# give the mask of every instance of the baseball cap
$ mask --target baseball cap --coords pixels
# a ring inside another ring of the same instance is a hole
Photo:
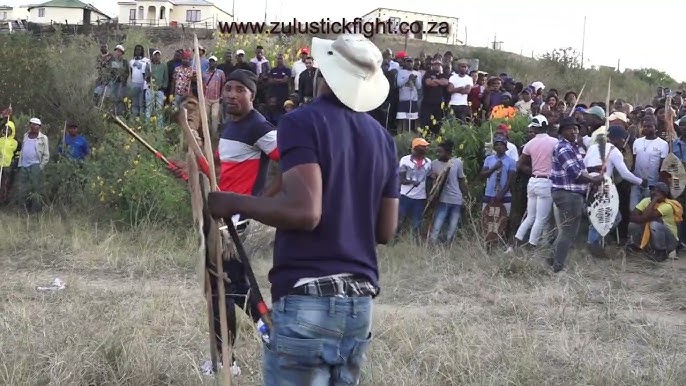
[[[548,125],[548,121],[546,117],[540,114],[533,118],[531,122],[528,126],[529,127],[536,127],[536,128],[540,127],[544,127]]]
[[[245,51],[241,49],[239,49],[236,51],[236,55],[245,55]]]
[[[602,107],[598,106],[593,106],[585,111],[585,114],[592,115],[593,115],[603,120],[606,118],[605,112]]]
[[[396,54],[396,57],[402,59],[408,56],[407,55],[404,51],[401,51]]]
[[[493,145],[495,145],[497,143],[501,143],[507,145],[507,141],[508,142],[506,138],[502,136],[496,136],[493,141]]]
[[[42,123],[40,119],[35,117],[33,118],[31,118],[29,122],[33,124],[42,125]]]
[[[425,139],[421,138],[416,138],[412,140],[412,144],[411,145],[412,149],[419,146],[429,146],[430,144]]]
[[[208,61],[215,60],[213,61],[217,61],[217,57],[215,56],[210,56],[208,59]]]
[[[115,45],[115,50],[119,50],[123,52],[125,52],[125,49],[123,45],[117,45],[116,47]]]
[[[159,53],[161,54],[162,53],[158,50],[154,50],[156,51],[153,51],[152,55],[156,55],[154,54]]]
[[[301,47],[300,54],[309,54],[309,49],[306,47],[302,48]]]
[[[669,187],[666,183],[662,182],[658,182],[654,184],[652,188],[654,190],[658,190],[660,191],[668,197],[671,197],[671,192]]]

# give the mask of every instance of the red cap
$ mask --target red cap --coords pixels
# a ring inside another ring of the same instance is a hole
[[[301,47],[300,54],[306,53],[304,54],[309,54],[309,49],[307,47],[303,47],[302,49]]]
[[[504,123],[502,123],[498,125],[497,129],[506,130],[504,131],[509,131],[510,129],[510,127]]]
[[[182,55],[181,55],[183,59],[191,59],[191,52],[187,50],[183,51]]]
[[[397,58],[402,59],[406,57],[407,55],[405,51],[401,51],[396,54],[396,56]]]

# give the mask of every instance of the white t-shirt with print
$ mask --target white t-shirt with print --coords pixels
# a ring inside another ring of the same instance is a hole
[[[635,156],[635,167],[634,174],[639,177],[647,179],[650,185],[657,183],[659,179],[659,172],[661,160],[665,158],[669,152],[669,146],[666,141],[658,137],[652,140],[648,140],[644,137],[635,140],[633,144],[633,153]]]
[[[464,87],[468,85],[473,87],[473,79],[468,75],[461,76],[453,72],[448,81],[456,88]],[[461,106],[468,106],[468,94],[462,94],[457,92],[451,94],[450,105]]]
[[[129,62],[129,66],[131,70],[131,82],[135,84],[140,84],[145,83],[145,77],[146,71],[150,71],[150,63],[148,58],[137,59],[131,59]]]
[[[403,156],[399,163],[400,173],[405,172],[407,180],[420,181],[419,185],[415,187],[414,185],[401,185],[400,194],[412,199],[427,199],[426,190],[426,179],[431,171],[431,160],[425,157],[420,163],[413,159],[411,155]]]

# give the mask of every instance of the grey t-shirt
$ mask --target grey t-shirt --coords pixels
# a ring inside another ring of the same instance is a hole
[[[453,164],[448,174],[444,188],[439,198],[439,202],[457,205],[463,205],[463,196],[459,186],[459,178],[465,178],[462,161],[457,158],[452,159]],[[437,173],[435,174],[440,175],[449,162],[438,161],[440,160],[433,160],[431,166],[431,171]]]

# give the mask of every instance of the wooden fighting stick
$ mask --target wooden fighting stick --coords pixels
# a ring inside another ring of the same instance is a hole
[[[207,246],[210,257],[214,257],[218,276],[217,285],[220,320],[220,334],[222,342],[221,350],[222,352],[222,362],[224,374],[224,384],[231,386],[231,374],[230,369],[232,358],[232,353],[229,346],[228,316],[227,313],[223,265],[223,248],[219,222],[210,218]],[[199,51],[199,46],[197,34],[194,34],[194,66],[196,77],[198,100],[202,128],[204,151],[205,160],[214,160],[210,137],[209,126],[205,102],[202,78],[202,72]],[[210,191],[217,191],[218,187],[215,166],[214,162],[209,162],[209,171]]]

